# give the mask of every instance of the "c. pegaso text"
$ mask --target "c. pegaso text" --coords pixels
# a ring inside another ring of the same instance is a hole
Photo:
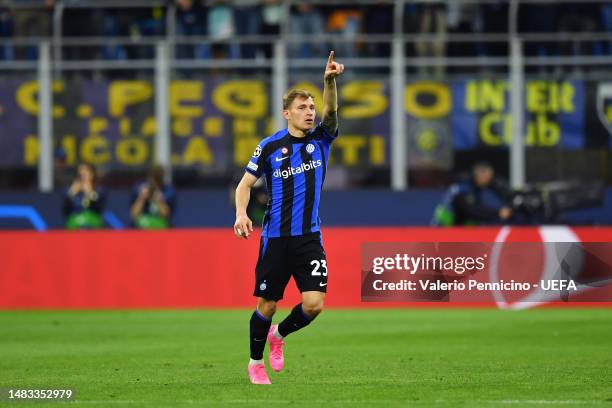
[[[419,270],[428,271],[453,271],[461,276],[464,272],[481,271],[485,268],[486,253],[480,257],[442,257],[426,256],[422,254],[419,256],[411,256],[407,254],[397,254],[393,257],[377,257],[373,259],[372,266],[372,272],[375,274],[381,274],[387,270],[402,270],[408,272],[413,275]]]

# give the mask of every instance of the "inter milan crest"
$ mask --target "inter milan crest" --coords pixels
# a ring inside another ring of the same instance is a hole
[[[306,147],[306,151],[310,154],[312,154],[313,153],[315,149],[314,145],[309,143]]]
[[[281,152],[284,156],[285,155],[288,153],[288,149],[286,147],[282,147]]]

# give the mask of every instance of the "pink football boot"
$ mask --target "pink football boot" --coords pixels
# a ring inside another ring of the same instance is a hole
[[[272,384],[266,372],[264,364],[252,364],[254,365],[248,364],[248,372],[249,378],[252,384]]]
[[[277,339],[273,334],[278,325],[272,325],[270,328],[267,339],[269,344],[269,359],[270,365],[274,371],[279,372],[283,369],[284,364],[283,349],[284,344],[283,340]]]

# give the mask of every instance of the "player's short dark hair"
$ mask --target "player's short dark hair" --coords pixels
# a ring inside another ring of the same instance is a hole
[[[286,93],[283,97],[283,108],[284,110],[289,108],[294,100],[299,97],[307,99],[308,98],[313,98],[314,101],[314,97],[309,91],[302,89],[292,89]]]

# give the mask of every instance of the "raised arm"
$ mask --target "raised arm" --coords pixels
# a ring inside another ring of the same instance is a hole
[[[325,70],[324,77],[323,102],[322,122],[328,132],[334,134],[338,126],[338,118],[337,113],[338,107],[337,96],[336,77],[342,74],[344,70],[344,65],[334,61],[334,51],[331,51],[328,58]]]

